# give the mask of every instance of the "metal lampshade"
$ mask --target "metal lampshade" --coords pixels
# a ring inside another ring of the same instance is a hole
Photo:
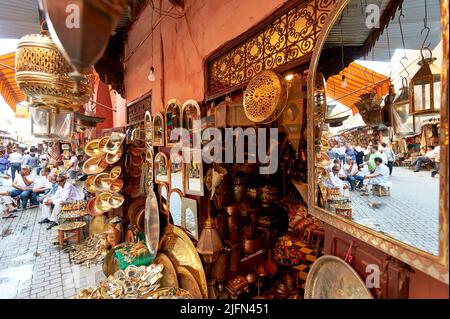
[[[43,138],[48,140],[52,139],[63,140],[69,141],[72,133],[74,120],[74,112],[62,111],[57,113],[47,109],[33,108],[29,107],[31,122],[31,134],[39,138]]]
[[[430,58],[425,58],[421,50],[422,60],[418,63],[421,67],[420,68],[411,80],[410,89],[410,113],[416,115],[427,114],[439,112],[440,106],[440,100],[441,88],[440,79],[441,69],[432,63],[437,59],[432,57],[432,53],[430,49],[426,48],[430,54]]]
[[[49,30],[57,45],[74,70],[70,75],[77,85],[81,79],[83,74],[87,69],[95,64],[103,55],[106,49],[111,35],[114,31],[127,2],[127,0],[104,0],[100,1],[96,0],[40,0],[45,12]]]
[[[205,222],[203,229],[196,247],[198,252],[202,257],[204,262],[208,264],[214,263],[218,258],[222,248],[222,243],[216,228],[215,227],[215,222],[209,215]]]

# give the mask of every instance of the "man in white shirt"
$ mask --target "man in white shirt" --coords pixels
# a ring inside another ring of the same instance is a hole
[[[434,162],[434,168],[431,173],[431,177],[433,177],[434,178],[437,173],[438,175],[440,168],[440,146],[436,146],[438,147],[435,147],[433,151],[434,151],[435,155]]]
[[[383,159],[380,157],[376,157],[374,161],[375,161],[376,167],[374,172],[365,176],[364,175],[363,184],[364,184],[361,190],[364,192],[367,192],[367,186],[370,185],[381,185],[389,182],[389,170],[388,166],[383,163]]]
[[[48,167],[44,167],[41,171],[41,175],[36,177],[34,181],[34,185],[32,190],[31,201],[32,205],[36,206],[39,205],[37,199],[39,195],[44,193],[46,191],[51,188],[51,184],[48,179],[48,175],[50,174],[50,170]]]
[[[14,152],[9,155],[9,158],[11,170],[12,180],[14,181],[16,174],[16,173],[20,172],[22,163],[22,154],[17,150],[19,149],[15,148]]]
[[[29,199],[31,199],[33,184],[35,176],[31,174],[31,168],[25,165],[21,167],[20,174],[17,174],[12,184],[14,189],[9,191],[4,192],[0,192],[0,195],[12,196],[10,197],[14,198],[19,196],[21,201],[21,208],[26,209],[27,203]]]
[[[419,172],[421,168],[421,164],[424,163],[434,163],[434,161],[436,157],[436,152],[434,151],[434,147],[430,145],[430,146],[427,147],[427,151],[428,150],[424,156],[420,156],[416,158],[414,162],[411,164],[416,167],[415,168],[414,172]]]
[[[342,180],[339,176],[339,173],[341,169],[339,165],[335,165],[332,170],[333,171],[329,174],[329,178],[324,182],[324,184],[327,188],[334,189],[339,189],[341,197],[342,196],[349,196],[348,192],[349,186],[347,182]]]
[[[44,215],[49,216],[48,218],[51,222],[47,229],[48,230],[52,228],[57,225],[57,218],[61,210],[63,204],[82,199],[76,187],[72,184],[67,182],[65,176],[61,175],[57,177],[56,181],[59,187],[55,194],[49,198],[45,199],[43,202],[44,205],[43,210]],[[53,210],[50,215],[51,205],[54,205]]]
[[[359,172],[358,165],[354,162],[352,158],[347,158],[347,163],[345,164],[343,168],[348,181],[350,185],[350,191],[355,191],[356,181],[360,182],[358,186],[358,187],[362,187],[363,178],[364,177],[358,174]]]

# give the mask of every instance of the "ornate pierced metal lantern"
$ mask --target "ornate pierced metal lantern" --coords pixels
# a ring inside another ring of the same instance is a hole
[[[27,35],[21,38],[18,44],[15,59],[15,65],[16,73],[15,78],[19,87],[29,98],[29,105],[40,108],[51,109],[55,111],[62,109],[71,111],[75,111],[83,104],[89,101],[92,91],[92,74],[84,74],[81,79],[78,92],[73,93],[73,84],[68,74],[71,72],[71,67],[59,51],[55,44],[45,30],[39,34]]]
[[[440,93],[441,95],[440,84],[440,69],[433,62],[437,59],[432,57],[432,51],[428,48],[423,48],[421,51],[422,60],[418,63],[421,67],[420,68],[411,80],[410,89],[410,114],[419,115],[434,113],[439,112],[440,106]],[[427,50],[430,54],[429,59],[424,57],[423,50]]]
[[[83,74],[87,69],[95,64],[103,55],[107,47],[110,36],[114,31],[127,2],[127,0],[104,0],[100,1],[96,0],[40,0],[45,11],[50,33],[55,40],[56,44],[75,71],[70,73],[70,77],[74,80],[76,84],[83,80]]]
[[[214,221],[209,214],[206,220],[198,242],[196,247],[199,254],[202,256],[203,260],[206,264],[210,264],[215,262],[219,256],[220,252],[222,248],[222,243],[220,239],[219,235],[215,227]]]

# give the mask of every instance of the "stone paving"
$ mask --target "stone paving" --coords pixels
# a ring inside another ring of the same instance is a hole
[[[393,185],[390,196],[380,197],[370,194],[370,196],[361,196],[359,192],[351,192],[350,196],[353,206],[353,220],[358,223],[377,231],[382,232],[403,242],[434,255],[438,255],[439,197],[439,181],[438,174],[435,178],[431,178],[430,171],[422,171],[415,173],[407,168],[395,167],[391,179]],[[381,203],[381,207],[377,208],[370,208],[369,202]]]
[[[53,244],[56,239],[56,230],[46,230],[48,224],[39,224],[40,217],[37,209],[30,209],[16,214],[18,218],[0,219],[0,298],[41,299],[62,299],[73,298],[82,288],[91,287],[104,278],[101,264],[89,267],[72,264],[68,254],[60,249],[58,245]],[[9,187],[3,185],[0,189],[8,189]]]

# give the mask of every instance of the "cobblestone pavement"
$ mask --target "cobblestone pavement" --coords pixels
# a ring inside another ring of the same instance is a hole
[[[18,218],[0,219],[0,298],[41,299],[62,299],[73,298],[82,288],[91,287],[104,278],[101,265],[88,267],[72,264],[68,254],[52,243],[56,237],[56,230],[46,230],[47,224],[39,224],[40,217],[37,209],[30,209],[16,214]],[[9,187],[3,185],[0,189],[8,189]]]
[[[434,178],[430,178],[430,171],[422,171],[415,173],[407,168],[395,167],[391,179],[393,185],[390,196],[380,197],[370,194],[370,196],[361,196],[359,192],[352,192],[350,197],[353,205],[353,217],[354,221],[365,226],[384,233],[405,243],[430,253],[434,255],[438,255],[439,198],[439,180],[438,176]],[[380,208],[371,208],[368,202],[374,202],[382,204]]]

